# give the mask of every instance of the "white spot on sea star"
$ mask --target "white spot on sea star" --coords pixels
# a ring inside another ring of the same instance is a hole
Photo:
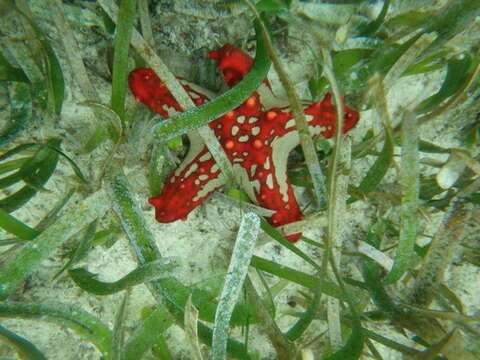
[[[210,152],[208,152],[206,153],[199,158],[199,161],[202,162],[209,160],[213,157],[212,156]]]
[[[292,120],[289,120],[286,124],[285,128],[289,128],[295,126],[295,124],[296,124],[294,119],[290,119]]]
[[[231,130],[231,134],[232,136],[236,136],[238,133],[240,129],[239,127],[234,125],[235,126],[232,126]]]
[[[271,173],[267,175],[266,182],[267,187],[271,190],[273,190],[274,186],[273,188],[273,178]]]
[[[264,169],[269,170],[270,168],[270,159],[271,158],[267,157],[264,165]]]
[[[257,167],[257,164],[253,164],[250,168],[250,177],[254,177]]]
[[[198,169],[198,165],[197,163],[193,163],[189,168],[186,173],[185,173],[183,177],[186,178],[191,174],[197,170]]]

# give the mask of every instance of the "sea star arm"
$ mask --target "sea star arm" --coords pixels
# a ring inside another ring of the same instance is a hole
[[[224,185],[225,181],[207,148],[201,139],[197,136],[188,133],[190,144],[188,153],[180,165],[166,180],[160,194],[148,200],[155,208],[157,222],[166,223],[185,218],[192,210],[200,204],[214,191]],[[152,69],[139,68],[131,72],[129,79],[129,86],[137,101],[142,102],[165,118],[170,117],[183,110],[166,87]],[[196,105],[200,105],[210,99],[211,95],[205,90],[180,78],[182,85]]]

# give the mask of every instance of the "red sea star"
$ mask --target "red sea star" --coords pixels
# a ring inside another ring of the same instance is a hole
[[[224,149],[236,172],[240,174],[242,187],[253,201],[263,207],[276,211],[269,221],[274,227],[297,221],[303,218],[287,176],[287,160],[289,152],[300,143],[294,120],[288,107],[280,104],[271,92],[266,80],[242,105],[209,123]],[[193,139],[187,156],[176,170],[166,181],[160,194],[148,201],[155,207],[157,221],[164,223],[186,218],[189,212],[199,205],[214,191],[225,184],[225,180],[212,156],[203,142]],[[165,86],[151,69],[136,69],[130,74],[129,85],[137,101],[142,102],[166,118],[183,111]],[[249,56],[231,44],[226,44],[219,50],[210,52],[208,56],[218,61],[218,68],[223,71],[224,79],[231,86],[236,85],[248,72],[253,62]],[[311,136],[333,137],[336,120],[336,109],[330,100],[332,95],[328,92],[322,101],[303,104]],[[209,100],[212,95],[197,86],[184,80],[180,80],[184,88],[197,106]],[[359,113],[345,106],[344,133],[355,126],[359,118]],[[297,241],[301,234],[292,234],[286,237],[291,242]]]

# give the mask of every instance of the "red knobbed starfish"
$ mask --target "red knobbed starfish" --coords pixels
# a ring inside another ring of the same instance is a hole
[[[299,137],[290,109],[273,95],[266,80],[246,101],[237,108],[209,123],[233,165],[234,171],[241,175],[241,185],[252,201],[263,207],[276,211],[268,220],[275,227],[303,219],[287,175],[287,161],[290,151],[299,144]],[[191,146],[185,159],[166,181],[160,194],[148,201],[155,207],[157,221],[164,223],[186,218],[187,214],[200,204],[214,191],[225,184],[225,180],[212,156],[202,141],[191,136]],[[142,102],[166,118],[183,111],[166,87],[152,70],[140,68],[133,71],[129,77],[129,85],[137,101]],[[218,50],[209,53],[208,57],[218,61],[218,67],[223,73],[225,81],[231,86],[236,85],[248,72],[253,63],[252,58],[231,44],[227,44]],[[311,136],[333,137],[335,131],[336,117],[336,108],[331,102],[331,94],[327,93],[322,101],[303,105]],[[180,79],[184,88],[197,106],[209,100],[212,94],[195,85]],[[345,106],[344,133],[355,126],[359,118],[359,113]],[[301,233],[286,236],[289,241],[297,241]]]

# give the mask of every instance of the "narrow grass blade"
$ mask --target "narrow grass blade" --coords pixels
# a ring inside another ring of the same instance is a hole
[[[161,191],[164,182],[168,175],[173,172],[176,167],[170,156],[169,157],[168,148],[163,144],[158,144],[154,144],[154,146],[150,160],[147,174],[149,189],[152,196],[158,195]]]
[[[30,360],[47,360],[47,358],[41,353],[36,346],[24,338],[11,331],[4,327],[0,325],[0,339],[2,339],[8,344],[14,347],[18,354],[21,359]]]
[[[48,180],[57,166],[58,158],[58,153],[43,146],[37,152],[32,159],[26,162],[19,171],[21,172],[22,179],[28,184],[16,192],[0,200],[0,207],[9,212],[15,211],[21,207],[33,197],[43,186]],[[52,139],[47,142],[47,145],[56,147],[60,146],[61,139]]]
[[[113,141],[115,141],[123,132],[122,118],[111,107],[98,102],[97,101],[88,100],[78,104],[89,107],[93,110],[100,121],[97,125],[84,146],[84,151],[89,152],[95,149],[97,145],[107,138],[107,131]]]
[[[284,237],[280,235],[278,231],[265,221],[266,220],[261,219],[261,229],[275,240],[298,256],[314,267],[317,271],[321,271],[321,267],[314,261],[305,253],[292,243],[288,242]]]
[[[18,82],[31,83],[21,68],[18,68],[11,65],[0,51],[0,81],[11,81]]]
[[[391,136],[387,132],[387,135],[381,152],[374,163],[369,169],[364,177],[358,186],[358,190],[362,192],[363,194],[367,194],[375,189],[381,181],[386,174],[391,164],[393,159],[394,149],[394,142]],[[351,197],[351,198],[346,202],[350,204],[360,199],[355,197]]]
[[[112,85],[111,104],[112,108],[119,116],[124,121],[125,110],[124,105],[127,88],[128,66],[128,56],[134,20],[137,0],[121,0],[114,43],[114,55],[113,64]]]
[[[395,255],[394,264],[384,281],[387,284],[395,283],[407,270],[414,255],[414,249],[417,233],[418,212],[419,198],[419,175],[418,152],[418,134],[417,117],[412,112],[406,111],[404,117],[402,124],[402,151],[400,177],[400,183],[402,191],[402,201],[400,209],[401,223],[398,247]]]
[[[220,298],[215,317],[215,322],[213,334],[212,349],[211,360],[221,360],[225,359],[229,328],[230,319],[245,279],[247,275],[250,262],[255,246],[259,231],[260,223],[259,217],[253,213],[246,213],[243,217],[237,237],[230,264],[226,277],[223,290]]]
[[[366,287],[374,303],[380,310],[390,314],[394,314],[397,313],[397,308],[387,293],[380,279],[381,270],[379,265],[365,256],[362,260],[362,272]],[[371,230],[364,241],[377,248],[379,244],[379,236]]]
[[[359,359],[362,354],[363,349],[364,339],[362,328],[360,323],[356,317],[353,321],[351,334],[344,345],[337,351],[331,355],[326,357],[325,360],[355,360]]]
[[[130,191],[127,181],[119,164],[114,161],[106,173],[108,174],[107,183],[108,193],[113,205],[113,209],[119,218],[121,225],[131,244],[134,248],[140,264],[143,265],[148,262],[159,259],[161,256],[159,251],[155,244],[154,238],[138,205]]]
[[[29,161],[19,170],[22,175],[22,179],[29,184],[12,194],[0,200],[0,207],[9,212],[15,211],[21,207],[33,197],[36,195],[37,191],[43,187],[53,173],[57,165],[58,159],[58,153],[46,147],[41,147],[30,161]],[[52,139],[47,142],[47,145],[58,147],[61,141],[60,139]]]
[[[110,360],[109,354],[112,335],[107,326],[100,321],[96,317],[77,307],[60,303],[43,304],[34,303],[0,302],[0,317],[7,318],[36,319],[50,322],[70,328],[96,346],[99,351],[103,354],[105,360]]]
[[[45,216],[35,227],[35,230],[42,232],[54,222],[58,219],[58,214],[62,209],[68,202],[73,195],[75,191],[71,188],[62,198],[58,200],[53,207]]]
[[[85,224],[102,215],[109,209],[109,202],[106,194],[102,191],[98,191],[79,203],[71,207],[70,211],[61,217],[50,226],[33,241],[24,246],[15,257],[6,262],[0,272],[0,300],[6,299],[19,285],[22,280],[36,269],[41,263],[45,259],[65,241],[83,228]]]
[[[173,269],[178,265],[169,259],[160,259],[155,261],[149,262],[142,266],[140,266],[117,281],[113,282],[104,282],[94,279],[96,275],[83,268],[73,269],[69,270],[69,275],[78,286],[88,292],[97,295],[109,295],[139,284],[160,278],[171,277]]]
[[[57,147],[50,146],[51,149],[57,152],[66,159],[69,164],[77,177],[84,183],[88,183],[88,182],[84,176],[80,168],[72,158],[70,157],[59,148]]]
[[[368,24],[361,32],[361,36],[371,36],[377,32],[377,31],[384,22],[391,2],[391,0],[384,0],[383,2],[383,6],[379,14],[376,19]]]
[[[255,256],[253,256],[251,262],[251,266],[268,273],[293,282],[303,286],[311,290],[314,290],[318,283],[318,279],[316,277],[280,264]],[[322,279],[321,284],[321,291],[327,295],[334,297],[338,299],[345,300],[340,289],[333,283],[326,280]]]
[[[480,1],[462,0],[458,0],[448,4],[442,12],[436,16],[429,16],[429,22],[425,27],[424,33],[432,32],[436,32],[439,36],[430,48],[432,52],[435,51],[452,38],[457,35],[463,29],[467,28],[471,23],[475,21],[476,17],[480,15]]]
[[[171,352],[165,335],[161,333],[154,345],[152,349],[152,354],[158,358],[158,359],[167,360],[175,360],[175,359]],[[132,358],[132,360],[136,360],[136,358]]]
[[[472,69],[472,62],[473,60],[471,55],[467,53],[463,53],[448,61],[446,77],[441,87],[438,92],[421,102],[415,110],[420,114],[425,113],[433,109],[449,97],[455,94],[460,89],[461,89],[465,82],[469,80],[469,73]]]
[[[21,144],[10,150],[1,155],[0,156],[0,161],[2,161],[19,153],[23,151],[31,148],[36,146],[40,146],[40,144],[34,143],[28,143],[24,144]]]
[[[68,262],[54,275],[53,279],[57,278],[61,274],[67,269],[69,269],[81,260],[86,257],[92,245],[94,238],[98,221],[98,219],[93,220],[87,227],[84,235],[77,246]]]
[[[30,125],[32,118],[32,100],[30,90],[30,86],[24,83],[13,83],[9,88],[9,103],[11,104],[10,117],[0,131],[0,146],[10,142],[24,131]]]
[[[123,360],[134,360],[141,359],[143,354],[156,343],[163,333],[166,330],[173,324],[172,319],[167,310],[160,306],[159,306],[146,318],[138,325],[127,341],[122,351]]]
[[[88,77],[86,69],[81,56],[78,55],[82,53],[81,52],[78,46],[72,30],[69,26],[63,9],[63,2],[60,0],[52,0],[47,3],[52,14],[52,18],[59,32],[62,36],[61,39],[65,50],[65,54],[71,68],[76,70],[73,73],[74,79],[81,92],[86,99],[101,99],[97,93],[96,89],[92,85]]]
[[[186,342],[189,349],[189,358],[193,360],[203,360],[201,348],[198,335],[199,312],[192,302],[192,296],[190,295],[186,303],[184,311],[185,314],[184,319],[184,326]]]
[[[0,163],[0,174],[8,173],[14,170],[21,168],[21,167],[24,163],[30,159],[30,157],[21,157],[23,158],[19,158],[12,160],[6,161],[2,163]],[[5,177],[0,179],[0,184],[3,179],[5,179]],[[0,187],[2,186],[1,184]]]
[[[57,57],[49,41],[41,29],[32,18],[29,17],[28,13],[20,11],[17,7],[18,14],[19,12],[32,28],[40,44],[45,56],[47,73],[46,79],[50,100],[53,105],[53,109],[56,114],[60,115],[64,99],[65,85],[62,68],[61,67]]]
[[[6,231],[10,233],[23,240],[32,240],[40,233],[35,230],[31,228],[27,225],[17,219],[1,208],[0,209],[0,227]]]
[[[314,290],[313,296],[309,303],[308,307],[305,312],[303,312],[297,322],[287,331],[286,336],[290,341],[294,341],[301,337],[308,328],[312,322],[314,320],[318,310],[318,307],[321,295],[321,284],[324,280],[320,281],[317,278],[316,286]]]
[[[113,334],[111,348],[111,354],[112,360],[123,360],[121,352],[124,342],[124,331],[125,311],[128,301],[129,293],[128,291],[124,293],[122,302],[116,314],[115,319],[113,330]]]

